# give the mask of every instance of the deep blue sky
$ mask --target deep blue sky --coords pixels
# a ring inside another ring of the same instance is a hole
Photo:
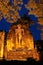
[[[28,15],[28,11],[22,4],[22,7],[20,11],[19,10],[19,15],[23,17],[24,15],[25,14],[30,17],[30,19],[34,21],[35,24],[30,27],[30,32],[32,33],[34,40],[40,40],[41,39],[40,36],[41,30],[39,30],[37,29],[39,25],[37,22],[38,22],[38,18],[31,14],[32,15]],[[10,28],[11,24],[12,23],[8,23],[4,18],[0,21],[0,30],[5,30],[3,31],[8,32]],[[28,0],[23,0],[24,4],[27,4]]]

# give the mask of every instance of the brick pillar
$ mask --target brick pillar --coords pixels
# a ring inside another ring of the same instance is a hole
[[[2,30],[0,33],[0,58],[3,58],[4,46],[4,32]]]

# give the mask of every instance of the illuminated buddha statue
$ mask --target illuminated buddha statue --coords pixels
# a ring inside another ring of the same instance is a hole
[[[19,41],[18,42],[19,48],[21,45],[22,47],[22,37],[24,34],[24,29],[21,29],[21,25],[19,24],[16,26],[19,28],[15,29],[16,37],[16,41]],[[17,42],[16,42],[16,43],[17,43]]]

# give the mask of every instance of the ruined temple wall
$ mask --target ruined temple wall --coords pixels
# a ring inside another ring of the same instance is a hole
[[[4,37],[5,33],[2,31],[0,31],[0,58],[3,58],[4,46]]]

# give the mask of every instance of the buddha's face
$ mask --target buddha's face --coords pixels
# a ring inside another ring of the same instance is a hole
[[[20,30],[21,26],[19,23],[17,26]]]

